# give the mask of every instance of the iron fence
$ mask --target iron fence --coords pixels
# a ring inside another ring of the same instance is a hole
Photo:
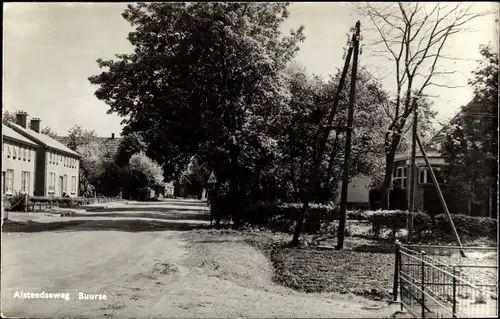
[[[498,314],[498,287],[496,278],[499,265],[473,264],[463,264],[468,258],[458,258],[460,249],[466,251],[466,256],[479,253],[486,254],[495,254],[497,248],[464,247],[408,245],[402,245],[397,242],[395,257],[394,298],[398,297],[401,304],[401,311],[405,310],[415,317],[424,318],[496,318]],[[475,278],[473,273],[479,273],[484,278]]]

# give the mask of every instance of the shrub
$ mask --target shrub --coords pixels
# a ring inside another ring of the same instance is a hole
[[[489,217],[479,217],[455,214],[453,214],[452,217],[455,227],[459,235],[463,236],[467,236],[472,238],[485,237],[496,239],[497,235],[497,220]],[[453,235],[452,229],[447,217],[444,213],[439,215],[435,216],[434,233],[437,237],[441,237]]]
[[[265,226],[274,229],[289,229],[291,226],[297,219],[304,205],[300,203],[270,203],[262,202],[250,206],[245,209],[242,215],[242,220],[249,223]],[[315,204],[310,204],[307,215],[304,222],[304,231],[308,233],[317,233],[320,229],[321,225],[321,221],[330,221],[338,219],[338,212],[337,207],[329,205]]]
[[[129,163],[129,176],[131,185],[138,187],[144,187],[149,186],[160,185],[163,181],[163,170],[161,166],[156,162],[150,158],[143,152],[139,152],[131,156]]]
[[[380,235],[381,231],[390,230],[392,239],[396,237],[397,232],[407,227],[407,221],[409,212],[400,210],[386,211],[381,210],[379,211],[365,212],[367,219],[371,224],[374,235],[378,238]],[[430,228],[431,224],[431,218],[427,214],[420,212],[411,213],[413,216],[414,231],[415,230],[419,238],[423,232]]]
[[[152,196],[151,195],[153,191],[150,187],[141,187],[143,188],[138,188],[136,194],[137,194],[137,198],[139,201],[143,201],[150,200]]]
[[[13,196],[6,198],[6,203],[5,208],[9,210],[10,211],[23,211],[24,209],[25,204],[24,197],[25,199],[25,194],[19,193],[15,193]]]

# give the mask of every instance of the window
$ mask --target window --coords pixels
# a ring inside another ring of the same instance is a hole
[[[437,182],[441,184],[441,183],[445,183],[446,182],[442,173],[440,169],[441,168],[435,168],[434,171],[437,181]]]
[[[72,176],[71,181],[71,193],[74,194],[76,193],[76,176]]]
[[[21,192],[25,193],[29,193],[30,189],[30,172],[26,171],[23,171],[22,174]]]
[[[5,186],[6,184],[6,172],[4,171],[2,171],[2,177],[1,181],[2,185],[2,194],[5,194],[6,190]]]
[[[68,180],[67,175],[64,175],[63,178],[63,192],[66,192],[67,194],[68,188]]]
[[[49,192],[54,193],[55,191],[56,175],[56,174],[51,172],[50,174],[49,172],[49,184],[48,188]]]
[[[406,183],[407,177],[406,179],[407,172],[406,167],[397,167],[393,172],[393,185],[396,187],[402,188],[406,188]]]
[[[13,193],[13,187],[14,175],[14,171],[12,170],[7,170],[6,173],[6,184],[5,186],[6,190],[6,194],[10,194],[9,195]]]
[[[428,168],[424,167],[420,168],[419,175],[419,184],[433,183],[431,174]],[[439,167],[432,167],[432,169],[436,178],[438,183],[443,183],[445,182]]]

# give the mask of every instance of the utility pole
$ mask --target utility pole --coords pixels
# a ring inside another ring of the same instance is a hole
[[[324,128],[320,127],[319,130],[323,130],[320,136],[320,143],[318,153],[314,162],[309,184],[308,189],[303,200],[303,207],[300,213],[291,244],[294,245],[298,245],[304,219],[305,218],[317,179],[318,172],[329,135],[332,128],[332,123],[337,111],[337,107],[339,102],[341,93],[344,86],[345,80],[353,51],[352,43],[357,40],[355,33],[352,37],[351,44],[347,53],[344,66],[332,107],[327,120],[327,124]]]
[[[412,138],[412,142],[410,163],[409,170],[409,182],[408,189],[409,193],[407,210],[410,212],[414,212],[415,208],[415,197],[416,179],[417,174],[415,165],[417,137],[418,114],[417,107],[418,109],[417,97],[413,97],[412,106],[413,104],[413,115]],[[408,226],[408,234],[407,239],[408,243],[413,242],[413,214],[408,214],[408,218],[407,222]]]
[[[351,79],[351,83],[349,100],[348,115],[346,137],[345,147],[344,166],[342,183],[340,207],[339,212],[340,217],[337,244],[336,250],[342,250],[345,236],[346,212],[347,190],[349,179],[350,158],[351,148],[351,142],[353,127],[353,120],[355,99],[355,95],[357,72],[357,68],[359,52],[360,28],[360,22],[358,21],[355,27],[355,35],[353,39],[354,53]]]

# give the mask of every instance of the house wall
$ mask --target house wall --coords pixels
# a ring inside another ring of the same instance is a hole
[[[347,203],[353,203],[362,204],[360,203],[369,204],[369,197],[371,178],[368,176],[363,175],[359,175],[352,178],[348,185],[347,198]],[[342,183],[339,181],[339,190],[342,186]],[[338,193],[338,200],[340,200],[340,191]]]
[[[5,181],[3,179],[3,173],[13,169],[13,182],[12,193],[6,193],[6,195],[12,195],[18,192],[21,192],[22,180],[22,172],[24,171],[29,172],[29,188],[27,192],[31,197],[34,193],[35,185],[36,176],[35,178],[36,158],[36,148],[30,145],[5,139],[2,142],[2,191],[3,193]],[[26,150],[26,153],[23,151]]]
[[[62,196],[63,192],[64,192],[71,197],[77,197],[79,189],[79,165],[80,167],[79,159],[59,151],[50,149],[47,149],[45,153],[44,165],[45,175],[44,174],[45,182],[45,196]],[[51,178],[50,180],[51,173],[55,173],[55,181],[52,189],[50,186]],[[60,185],[60,177],[66,178],[66,182]],[[71,182],[73,177],[75,178],[75,183]]]
[[[441,209],[440,202],[435,200],[438,196],[431,179],[430,175],[427,176],[427,183],[423,184],[419,183],[419,170],[416,166],[415,171],[415,186],[414,209],[417,211],[429,211],[429,210],[437,212]],[[406,186],[404,189],[406,198],[405,199],[407,204],[409,200],[410,190],[410,172],[409,167],[410,163],[410,159],[401,159],[395,162],[394,169],[395,170],[402,167],[406,167]],[[444,160],[441,158],[433,157],[429,157],[429,162],[433,168],[439,168],[444,164]],[[427,167],[424,158],[417,156],[415,162],[418,167]],[[439,185],[443,188],[443,183]],[[406,205],[403,209],[407,209]]]

